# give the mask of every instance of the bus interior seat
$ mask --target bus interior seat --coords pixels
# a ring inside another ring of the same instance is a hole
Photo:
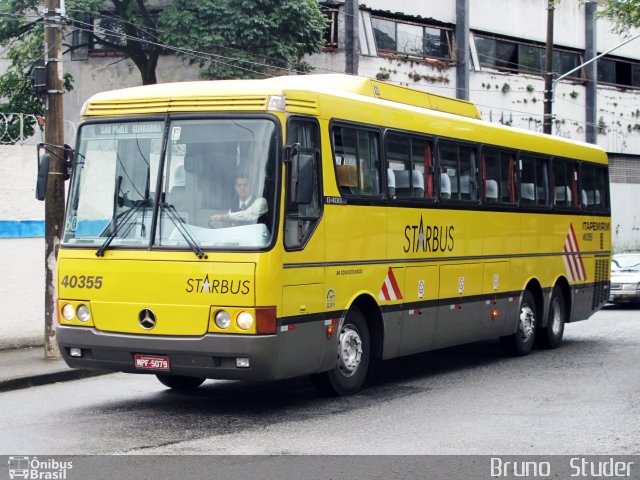
[[[440,194],[441,198],[446,199],[451,198],[452,188],[450,177],[444,172],[440,174]]]
[[[521,183],[521,198],[524,203],[535,203],[535,188],[533,183]]]
[[[472,179],[471,175],[461,175],[459,180],[460,182],[460,199],[470,200],[468,199],[474,200],[477,198],[475,184]]]
[[[395,197],[396,193],[395,192],[396,188],[395,177],[394,169],[393,171],[390,167],[387,170],[387,183],[388,193],[389,197]]]
[[[593,203],[592,200],[590,203],[589,200],[587,192],[583,188],[581,191],[581,203],[583,206],[587,206]],[[591,194],[591,200],[593,199]],[[592,195],[592,192],[588,192],[591,193]]]
[[[405,198],[410,196],[410,187],[409,176],[410,172],[407,170],[397,170],[394,172],[395,176],[396,190],[396,195],[399,197]]]
[[[498,184],[496,180],[490,179],[486,181],[486,187],[485,194],[487,202],[498,202]]]
[[[424,178],[421,172],[417,170],[412,170],[412,180],[413,194],[414,198],[424,198]]]
[[[562,206],[570,206],[571,204],[572,197],[571,193],[571,189],[567,186],[556,186],[555,189],[555,204]]]

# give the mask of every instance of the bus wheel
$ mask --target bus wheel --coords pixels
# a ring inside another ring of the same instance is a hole
[[[198,377],[194,377],[178,375],[171,375],[157,374],[156,376],[161,383],[166,386],[173,389],[178,390],[192,390],[198,388],[205,380],[205,378]]]
[[[524,290],[520,305],[518,319],[518,327],[514,334],[500,338],[500,342],[503,349],[507,354],[515,356],[520,356],[528,354],[532,350],[536,332],[536,321],[537,314],[535,301],[533,296],[529,290]]]
[[[362,313],[357,307],[353,307],[347,315],[338,336],[338,348],[335,368],[331,370],[318,374],[311,375],[311,380],[314,385],[321,393],[334,396],[348,395],[357,392],[362,386],[367,375],[370,359],[370,339],[368,327]]]
[[[566,318],[565,301],[564,296],[561,290],[558,286],[554,286],[552,292],[549,310],[549,314],[547,326],[539,331],[537,340],[543,347],[552,349],[560,346],[563,336]]]

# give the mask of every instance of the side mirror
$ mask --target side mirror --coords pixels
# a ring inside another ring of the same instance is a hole
[[[38,171],[37,176],[36,195],[36,199],[41,201],[45,200],[46,194],[50,160],[50,156],[47,152],[42,157],[38,156]]]
[[[289,183],[290,201],[293,204],[310,204],[313,199],[314,157],[313,153],[302,153],[299,144],[292,145],[289,150],[288,160],[290,167],[290,185]]]

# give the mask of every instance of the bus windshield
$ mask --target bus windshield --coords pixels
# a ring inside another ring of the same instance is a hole
[[[274,227],[277,132],[276,124],[269,119],[243,118],[229,119],[192,119],[164,121],[91,123],[81,128],[63,242],[68,245],[95,247],[103,252],[105,248],[120,247],[145,248],[152,247],[207,249],[261,248],[270,244]]]

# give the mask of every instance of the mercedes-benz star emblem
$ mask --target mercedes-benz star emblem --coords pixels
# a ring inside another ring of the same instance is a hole
[[[145,308],[140,311],[138,315],[139,325],[143,328],[147,330],[153,329],[156,324],[156,314],[150,309]]]

